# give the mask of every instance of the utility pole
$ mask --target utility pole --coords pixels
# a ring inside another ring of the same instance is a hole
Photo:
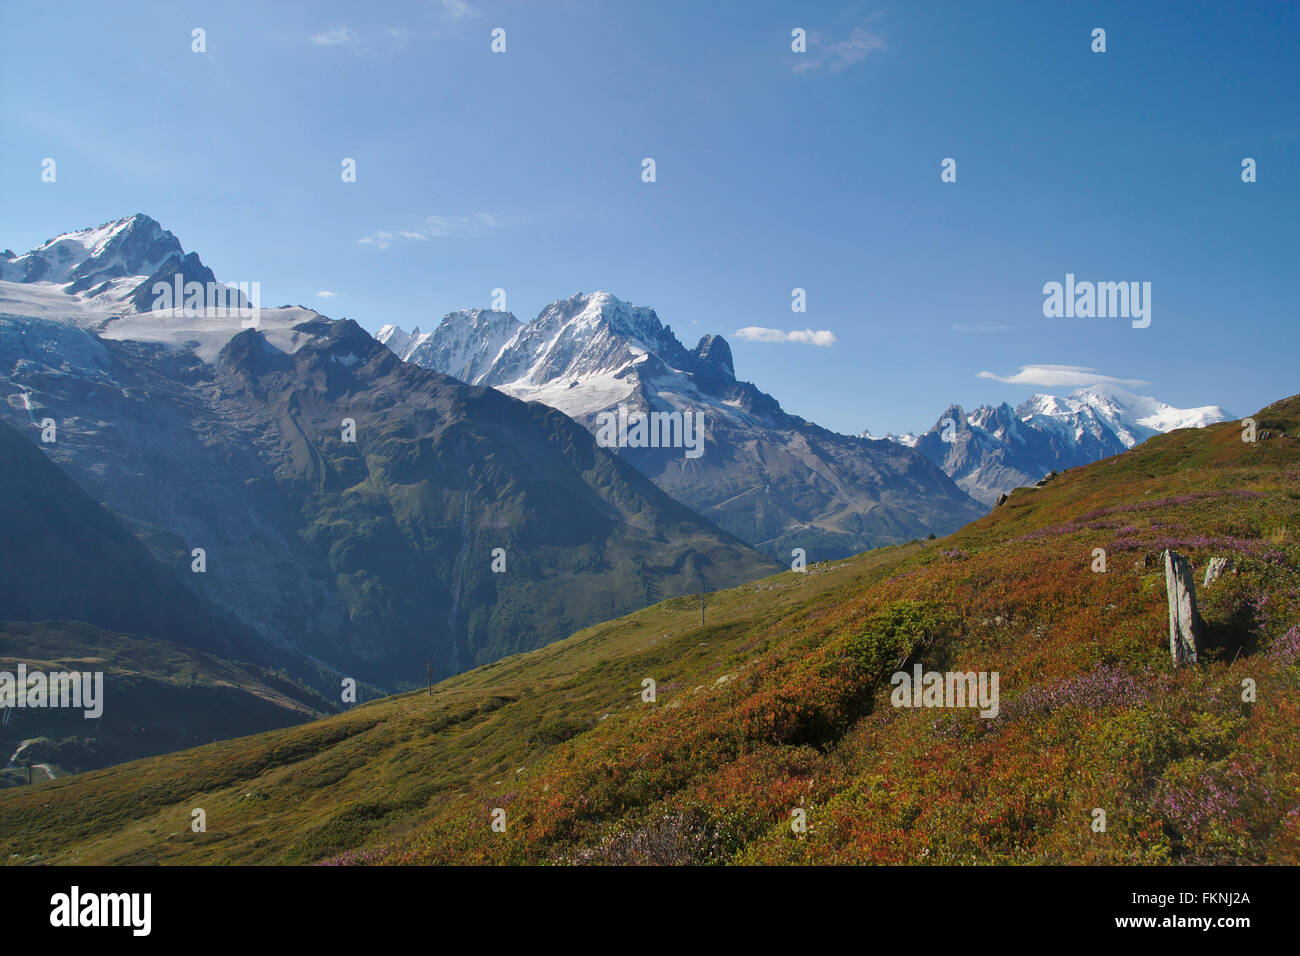
[[[428,687],[427,694],[431,697],[432,675],[432,669],[430,661],[426,660],[426,665],[428,681]]]
[[[705,626],[705,618],[706,596],[705,592],[701,592],[700,597],[701,628]]]

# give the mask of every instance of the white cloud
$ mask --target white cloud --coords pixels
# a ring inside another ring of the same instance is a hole
[[[311,43],[320,46],[335,46],[355,44],[359,38],[355,31],[345,26],[314,35],[309,37]]]
[[[500,228],[505,225],[501,218],[491,213],[480,212],[470,216],[449,217],[435,216],[427,217],[423,225],[417,229],[385,230],[376,231],[357,241],[361,244],[371,245],[379,249],[387,249],[395,240],[420,241],[449,237],[458,233],[476,230]]]
[[[459,19],[467,17],[476,17],[482,15],[465,0],[440,0],[441,5],[446,13],[453,19]]]
[[[456,229],[457,221],[439,216],[431,216],[426,219],[426,232],[419,237],[426,238],[432,237],[443,238],[453,233]],[[461,224],[467,224],[468,220],[462,216]],[[403,234],[409,238],[408,234]]]
[[[810,329],[786,331],[777,329],[750,326],[742,328],[736,331],[735,335],[743,340],[764,343],[773,343],[792,342],[825,347],[829,347],[837,342],[835,335],[827,330],[814,331]]]
[[[824,42],[818,33],[810,31],[808,35],[808,51],[802,54],[796,54],[795,72],[808,72],[826,66],[831,72],[836,73],[865,59],[872,53],[886,49],[884,36],[860,26],[853,29],[846,40]]]
[[[324,291],[318,291],[316,294],[318,297],[328,299],[336,296],[338,294],[335,292],[326,290]]]
[[[1092,368],[1064,365],[1030,365],[1021,367],[1015,374],[1004,376],[988,371],[979,371],[978,377],[990,379],[1009,384],[1018,384],[1051,387],[1076,387],[1102,383],[1126,386],[1143,386],[1153,384],[1144,380],[1119,378],[1103,374]]]
[[[386,249],[391,245],[391,241],[394,237],[393,233],[385,231],[378,231],[357,241],[360,243],[373,245],[380,249]]]

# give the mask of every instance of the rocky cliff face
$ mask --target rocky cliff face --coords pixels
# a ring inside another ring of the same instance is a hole
[[[441,371],[464,382],[476,382],[491,365],[504,344],[509,341],[519,327],[519,322],[510,312],[471,309],[450,313],[432,333],[421,333],[417,327],[410,335],[394,325],[384,325],[375,337],[404,360]]]

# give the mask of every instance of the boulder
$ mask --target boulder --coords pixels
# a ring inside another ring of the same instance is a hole
[[[1004,493],[997,498],[994,508],[999,507],[1005,503],[1009,498],[1008,494]]]
[[[1201,652],[1204,624],[1197,610],[1193,572],[1189,561],[1172,550],[1165,550],[1163,554],[1164,559],[1169,615],[1170,652],[1175,666],[1187,663],[1196,663]]]

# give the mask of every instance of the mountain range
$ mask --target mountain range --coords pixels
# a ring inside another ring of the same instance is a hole
[[[597,434],[605,416],[693,415],[703,418],[705,433],[702,455],[688,457],[680,447],[619,447],[617,452],[667,493],[764,553],[788,564],[796,547],[811,561],[841,557],[874,547],[950,532],[979,516],[984,510],[924,456],[895,443],[837,434],[784,411],[775,398],[736,377],[731,349],[722,336],[706,335],[688,350],[650,308],[633,306],[603,291],[576,295],[550,304],[534,319],[522,324],[511,313],[470,310],[449,313],[432,332],[405,332],[393,325],[384,326],[376,336],[404,360],[529,401],[552,406]]]
[[[352,321],[331,319],[304,307],[262,308],[257,328],[245,328],[239,316],[139,308],[142,293],[172,269],[210,275],[199,259],[150,217],[138,215],[50,240],[22,257],[5,252],[0,268],[0,416],[34,444],[48,419],[57,428],[44,453],[95,502],[104,506],[192,596],[228,615],[263,656],[338,701],[343,677],[378,690],[413,685],[556,640],[583,626],[671,596],[726,587],[773,570],[769,560],[670,497],[563,414],[400,361]],[[87,612],[88,623],[111,629],[129,625]],[[64,547],[87,546],[74,529]],[[120,600],[145,599],[143,591],[127,589]],[[65,582],[71,594],[86,585],[73,576]]]
[[[989,506],[1016,487],[1032,484],[1046,476],[1114,455],[1160,434],[1183,428],[1199,428],[1235,417],[1216,405],[1181,409],[1109,384],[1096,384],[1077,389],[1064,398],[1037,393],[1014,408],[1009,404],[982,405],[968,413],[955,403],[943,412],[932,428],[920,435],[884,436],[921,452],[975,499]]]

